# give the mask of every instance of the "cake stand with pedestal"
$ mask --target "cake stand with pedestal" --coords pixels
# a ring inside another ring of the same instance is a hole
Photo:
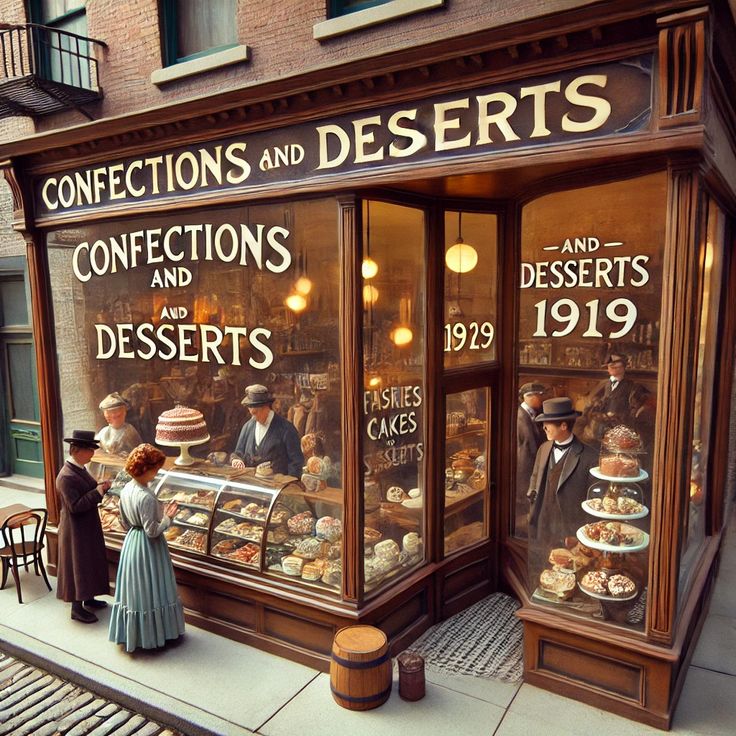
[[[193,457],[189,454],[189,447],[203,444],[210,440],[210,436],[209,434],[204,437],[195,441],[181,442],[174,442],[161,440],[157,440],[157,444],[167,447],[180,447],[180,455],[176,458],[175,463],[176,466],[190,466],[201,460]]]

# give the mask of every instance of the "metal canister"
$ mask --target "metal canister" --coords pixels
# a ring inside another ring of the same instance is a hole
[[[423,657],[415,653],[407,652],[399,655],[397,658],[399,674],[399,694],[402,699],[409,701],[415,701],[419,700],[425,696],[425,663]]]

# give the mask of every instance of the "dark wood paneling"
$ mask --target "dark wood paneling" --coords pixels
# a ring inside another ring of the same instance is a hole
[[[257,614],[256,607],[252,602],[241,599],[219,594],[206,593],[206,611],[209,616],[213,616],[224,621],[231,622],[243,627],[255,630],[257,623]]]
[[[581,684],[617,694],[644,706],[644,672],[642,667],[634,665],[608,657],[603,657],[565,646],[555,642],[540,639],[537,666],[539,670],[544,670],[576,680]]]
[[[304,617],[292,615],[274,608],[263,607],[263,633],[282,641],[294,644],[305,649],[326,655],[330,653],[335,630],[332,626],[320,624]]]

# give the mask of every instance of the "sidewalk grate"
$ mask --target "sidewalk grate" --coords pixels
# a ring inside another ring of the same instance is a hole
[[[57,677],[0,651],[0,736],[185,736],[185,734],[165,727],[89,691]]]

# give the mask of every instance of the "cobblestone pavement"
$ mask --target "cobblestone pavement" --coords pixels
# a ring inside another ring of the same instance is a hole
[[[102,697],[0,651],[0,736],[80,736],[88,734],[92,736],[186,736],[180,732],[169,729]]]

